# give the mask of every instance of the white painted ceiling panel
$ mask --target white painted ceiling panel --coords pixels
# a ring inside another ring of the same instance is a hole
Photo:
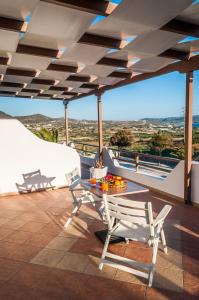
[[[166,31],[156,30],[140,36],[139,36],[132,42],[127,45],[124,49],[124,50],[129,51],[130,54],[135,57],[139,58],[143,58],[152,57],[160,54],[166,50],[174,46],[174,45],[185,37],[179,34],[168,32]]]
[[[14,92],[22,90],[20,89],[22,88],[14,87],[9,87],[1,86],[0,84],[0,91],[5,91]]]
[[[62,81],[56,85],[56,86],[60,87],[58,86],[63,87],[75,87],[73,88],[77,87],[76,88],[80,87],[83,83],[84,82],[78,82],[66,80],[67,81]]]
[[[88,93],[92,91],[94,89],[80,88],[74,88],[70,91],[72,92],[81,93]]]
[[[105,77],[100,77],[96,79],[93,83],[96,83],[100,85],[113,85],[123,80],[124,79],[119,78]]]
[[[29,89],[34,89],[43,90],[47,90],[49,87],[49,85],[39,84],[35,83],[31,83],[27,85],[26,88]]]
[[[21,19],[24,20],[34,9],[39,1],[40,0],[1,0],[0,3],[0,14],[3,16],[17,19]]]
[[[195,4],[190,6],[181,13],[180,14],[177,18],[177,19],[189,22],[195,24],[199,25],[199,3],[197,4]]]
[[[5,74],[7,69],[7,66],[3,65],[0,65],[0,74]]]
[[[8,51],[15,52],[18,45],[19,39],[19,34],[20,33],[16,32],[5,30],[0,29],[0,50],[3,51]]]
[[[20,92],[19,91],[18,96],[29,97],[33,95],[32,93],[24,92]]]
[[[28,27],[27,31],[30,33],[51,38],[57,39],[57,40],[61,39],[65,39],[69,41],[77,41],[81,36],[87,29],[91,23],[95,15],[88,13],[56,5],[44,2],[39,2],[34,11],[31,17]]]
[[[89,28],[89,32],[90,32],[106,36],[111,36],[117,38],[124,38],[130,36],[146,33],[159,28],[175,17],[179,14],[191,4],[193,0],[152,0],[123,0],[121,4],[114,10],[112,14],[100,22],[94,25]]]
[[[56,71],[48,70],[44,70],[39,74],[38,78],[42,79],[63,80],[67,79],[71,74],[71,73]]]
[[[175,61],[172,59],[160,57],[149,57],[151,58],[146,58],[141,60],[132,66],[131,69],[136,72],[154,72],[164,67],[173,62]]]
[[[116,67],[100,65],[90,65],[88,66],[87,66],[78,74],[87,75],[103,76],[105,77],[112,73],[115,69],[116,71]]]
[[[67,61],[78,62],[86,64],[94,64],[98,61],[103,57],[105,56],[105,55],[108,51],[108,49],[101,47],[83,44],[78,44],[77,42],[72,48],[67,51],[61,56],[60,60],[64,59]]]
[[[49,58],[36,56],[24,54],[18,53],[13,53],[12,56],[10,64],[11,67],[21,68],[32,69],[36,69],[45,70],[51,62],[51,59]]]
[[[32,78],[30,77],[22,76],[6,75],[4,77],[4,81],[10,82],[23,83],[28,83],[32,81]]]

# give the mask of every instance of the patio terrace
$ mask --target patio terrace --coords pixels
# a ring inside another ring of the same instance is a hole
[[[134,276],[106,266],[101,273],[98,269],[98,261],[102,251],[102,244],[95,238],[94,231],[104,227],[95,211],[89,206],[82,207],[78,216],[74,218],[73,224],[64,231],[64,225],[69,215],[71,206],[71,195],[67,188],[14,196],[0,197],[0,299],[6,300],[39,299],[58,300],[67,299],[120,299],[156,299],[160,300],[171,299],[199,299],[199,247],[198,230],[199,226],[198,209],[164,197],[152,192],[128,196],[128,198],[143,201],[151,201],[153,206],[154,214],[160,211],[165,203],[170,203],[173,208],[167,219],[165,228],[169,251],[167,256],[160,250],[158,256],[157,268],[153,288],[148,288],[145,282]],[[149,248],[135,242],[131,242],[127,245],[123,243],[112,245],[110,250],[114,253],[147,262],[150,258],[151,252]],[[82,173],[86,176],[86,172]]]

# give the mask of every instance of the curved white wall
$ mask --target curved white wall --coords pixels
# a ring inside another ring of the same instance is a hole
[[[49,178],[53,186],[64,186],[67,184],[65,174],[76,168],[80,169],[80,158],[76,150],[59,144],[47,142],[40,139],[33,134],[21,124],[18,120],[12,119],[4,119],[0,121],[0,194],[9,193],[18,191],[16,183],[23,184],[24,182],[22,174],[32,172],[39,170],[44,178]]]

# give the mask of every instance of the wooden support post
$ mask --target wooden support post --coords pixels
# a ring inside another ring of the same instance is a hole
[[[184,199],[186,204],[191,204],[191,179],[192,159],[192,113],[193,93],[193,72],[187,72],[186,75],[186,97],[185,118],[185,147],[184,176]]]
[[[99,91],[97,94],[98,113],[98,134],[99,150],[99,161],[102,162],[103,160],[103,137],[102,120],[102,103],[101,94]]]
[[[63,103],[64,104],[65,112],[65,138],[66,146],[68,146],[69,140],[68,125],[68,103],[70,102],[65,100]]]
[[[135,160],[136,166],[136,172],[140,171],[139,170],[139,154],[136,154]]]

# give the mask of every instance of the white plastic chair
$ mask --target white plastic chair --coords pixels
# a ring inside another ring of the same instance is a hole
[[[141,202],[108,196],[104,195],[103,197],[108,228],[108,232],[100,262],[99,269],[102,270],[104,264],[123,270],[135,275],[148,279],[148,285],[151,286],[153,281],[159,241],[163,228],[163,224],[166,217],[171,209],[171,205],[165,205],[164,207],[154,221],[152,215],[151,203]],[[112,235],[122,237],[128,240],[137,240],[151,244],[153,253],[151,263],[147,264],[138,262],[130,259],[113,254],[107,251],[111,236]]]
[[[69,189],[72,195],[74,208],[73,209],[71,215],[65,224],[64,227],[67,228],[70,223],[71,223],[74,216],[76,215],[82,204],[91,203],[96,209],[100,216],[101,218],[101,213],[98,208],[95,207],[95,203],[98,201],[102,202],[102,199],[97,197],[91,193],[87,190],[81,184],[81,178],[79,174],[79,170],[76,168],[71,172],[65,175],[69,186]]]

